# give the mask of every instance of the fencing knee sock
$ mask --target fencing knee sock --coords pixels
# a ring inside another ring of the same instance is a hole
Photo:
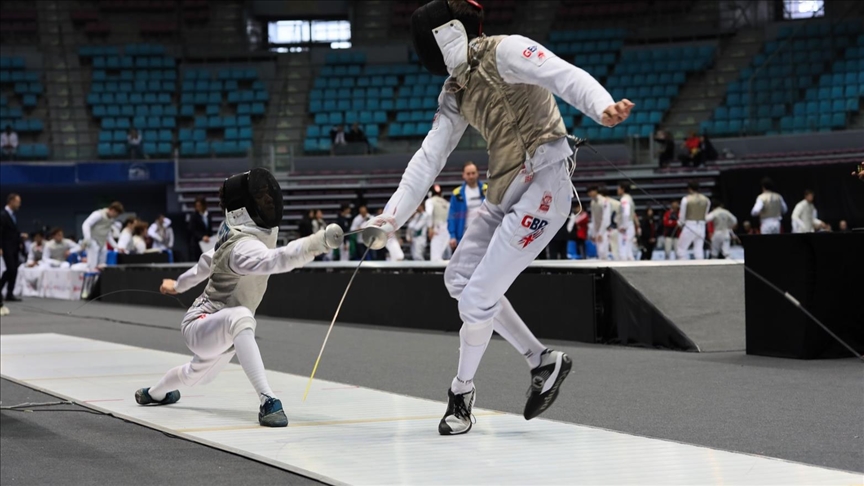
[[[163,400],[168,392],[178,389],[182,384],[181,378],[180,377],[183,372],[183,367],[186,365],[180,365],[168,371],[160,380],[157,384],[149,389],[149,393],[150,397],[157,401]]]
[[[243,329],[234,339],[234,346],[236,354],[241,365],[248,378],[258,394],[262,404],[268,397],[275,397],[269,385],[260,352],[254,337],[254,332],[250,329]]]
[[[491,320],[477,324],[464,323],[460,331],[460,351],[458,371],[451,384],[451,390],[456,394],[468,393],[473,387],[473,380],[483,355],[487,347],[493,331],[493,324]]]
[[[502,297],[500,301],[501,309],[494,320],[494,330],[506,340],[519,352],[525,357],[532,369],[540,365],[540,355],[547,348],[541,344],[518,315],[515,310],[506,298]]]

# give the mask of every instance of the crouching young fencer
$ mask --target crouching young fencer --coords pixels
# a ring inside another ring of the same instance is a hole
[[[538,255],[569,217],[573,190],[569,170],[572,151],[553,93],[598,123],[612,127],[628,117],[633,104],[626,100],[616,103],[605,89],[587,73],[562,60],[535,41],[518,35],[485,37],[482,33],[483,9],[476,0],[434,0],[417,9],[412,16],[412,33],[415,50],[426,69],[437,75],[449,75],[439,96],[439,108],[428,134],[407,167],[398,188],[381,215],[367,223],[363,238],[372,247],[382,247],[390,234],[406,223],[444,166],[469,124],[477,128],[489,145],[488,194],[449,262],[444,275],[447,290],[457,301],[462,322],[458,370],[448,389],[449,404],[437,430],[443,435],[466,434],[472,427],[472,409],[476,397],[473,379],[494,330],[524,355],[531,369],[531,383],[523,417],[532,419],[550,407],[571,367],[571,359],[562,352],[550,350],[536,339],[503,295],[517,277]]]
[[[260,397],[259,424],[268,427],[285,427],[289,423],[280,403],[269,386],[260,353],[254,337],[256,325],[255,312],[265,292],[270,274],[288,272],[309,263],[317,256],[340,246],[343,240],[343,232],[338,225],[333,224],[313,235],[293,241],[284,247],[276,247],[279,223],[282,219],[283,205],[282,193],[277,181],[266,169],[257,168],[225,180],[220,190],[220,204],[225,213],[225,222],[220,229],[215,248],[203,254],[197,264],[177,279],[163,281],[160,291],[167,294],[182,293],[207,280],[206,288],[189,309],[182,321],[181,329],[186,345],[194,355],[190,362],[172,369],[153,387],[139,389],[134,396],[138,404],[145,405],[162,405],[175,403],[180,399],[179,386],[190,387],[210,383],[236,354],[241,366]]]

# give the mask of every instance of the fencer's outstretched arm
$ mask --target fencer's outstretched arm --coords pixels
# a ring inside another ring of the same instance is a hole
[[[545,88],[579,110],[599,124],[603,123],[603,113],[610,105],[614,105],[615,101],[605,88],[587,72],[561,59],[534,40],[518,35],[510,35],[500,42],[496,51],[496,60],[499,73],[504,81],[510,84],[528,84],[537,85]]]
[[[202,255],[196,265],[185,272],[177,279],[174,289],[177,293],[183,293],[193,288],[200,283],[209,278],[211,270],[212,259],[215,251],[211,249]]]
[[[449,155],[455,148],[467,128],[468,123],[458,112],[455,95],[442,91],[438,98],[439,109],[431,128],[418,151],[412,157],[403,175],[398,188],[384,208],[383,215],[395,219],[394,230],[402,227],[413,214],[421,203],[444,166]]]
[[[231,269],[241,275],[265,275],[289,272],[310,262],[317,256],[342,245],[342,232],[338,225],[331,224],[326,229],[309,236],[292,241],[288,245],[271,249],[257,239],[249,238],[239,241],[232,250],[229,262]],[[338,238],[333,239],[332,232],[338,230]]]

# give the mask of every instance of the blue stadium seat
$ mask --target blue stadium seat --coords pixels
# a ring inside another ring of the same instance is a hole
[[[830,127],[835,128],[844,128],[846,125],[846,117],[845,113],[835,113],[831,116]]]
[[[115,130],[111,133],[113,133],[113,137],[112,137],[114,142],[125,142],[127,139],[127,132],[123,130]]]
[[[143,142],[143,150],[144,154],[148,156],[152,156],[156,155],[157,147],[156,142],[145,142],[147,141]]]
[[[257,102],[252,104],[251,113],[256,116],[263,116],[265,112],[264,104],[259,102]]]
[[[112,147],[111,143],[99,143],[97,148],[97,152],[100,157],[111,157],[112,153]]]
[[[714,116],[714,118],[718,120],[724,120],[729,118],[729,109],[725,106],[720,106],[715,109]]]
[[[125,157],[127,153],[127,145],[124,143],[112,143],[111,155],[114,157]]]
[[[237,117],[237,123],[238,127],[240,127],[251,126],[251,120],[250,116],[246,115],[241,115]]]
[[[304,141],[304,152],[310,153],[317,152],[318,148],[317,140],[313,138],[306,138]]]
[[[116,126],[116,122],[114,118],[106,117],[101,120],[101,128],[104,130],[111,130],[115,128]]]
[[[209,142],[205,141],[200,141],[195,143],[194,155],[198,156],[206,156],[210,155],[210,147]]]
[[[859,111],[860,107],[859,103],[859,99],[856,97],[857,98],[847,99],[846,102],[846,111],[857,112]]]
[[[742,107],[738,106],[732,106],[734,107],[730,107],[728,117],[731,119],[740,119],[744,117],[744,111]]]
[[[195,153],[195,143],[191,141],[181,142],[180,152],[181,156],[193,156]]]

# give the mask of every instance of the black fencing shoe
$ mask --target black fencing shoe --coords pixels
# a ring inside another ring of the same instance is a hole
[[[260,407],[259,412],[259,425],[267,427],[288,427],[288,420],[285,414],[280,400],[270,396]]]
[[[540,415],[553,404],[558,395],[560,385],[568,375],[572,367],[572,360],[564,353],[547,349],[541,355],[541,364],[532,370],[532,383],[527,395],[528,399],[523,413],[525,420],[530,420]]]
[[[138,404],[143,405],[148,405],[153,404],[160,405],[164,405],[176,403],[180,398],[180,392],[177,390],[171,391],[166,394],[165,398],[160,401],[155,400],[149,395],[149,387],[137,390],[135,394],[135,399]]]
[[[440,435],[457,435],[467,433],[472,428],[473,422],[472,410],[476,397],[476,389],[473,389],[469,392],[457,395],[448,388],[448,406],[445,415],[440,421],[438,429]]]

